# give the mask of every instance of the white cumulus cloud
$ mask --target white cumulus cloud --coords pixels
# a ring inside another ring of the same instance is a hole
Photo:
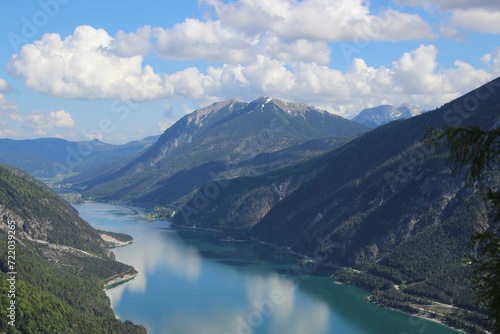
[[[398,41],[433,37],[432,28],[418,15],[401,12],[394,9],[388,9],[379,15],[374,15],[370,13],[369,3],[361,0],[305,0],[300,2],[292,0],[277,0],[270,3],[266,0],[239,0],[229,3],[218,0],[203,0],[214,8],[216,14],[223,24],[250,35],[264,34],[267,30],[274,33],[281,39],[294,40],[303,39],[317,41],[353,41],[359,39],[361,34],[368,35],[370,40],[383,40]]]
[[[47,129],[60,128],[70,128],[75,127],[75,123],[70,113],[66,111],[63,110],[44,112],[33,111],[24,119],[23,123],[25,127],[35,130],[37,134],[43,135],[47,134],[43,131]]]
[[[491,10],[486,8],[474,8],[476,9],[462,10],[453,10],[453,16],[451,22],[455,25],[465,29],[476,31],[482,33],[491,33],[500,34],[500,9],[495,10]]]
[[[475,8],[484,8],[500,10],[500,2],[496,0],[396,0],[396,2],[400,4],[417,6],[418,5],[423,5],[429,7],[435,7],[441,10],[452,10],[459,9],[463,10]]]
[[[119,32],[112,41],[110,51],[117,55],[129,57],[153,52],[165,59],[184,60],[193,60],[202,59],[212,61],[220,61],[231,64],[252,62],[259,56],[269,56],[278,60],[291,61],[311,61],[323,64],[329,63],[331,50],[326,42],[339,41],[395,41],[433,38],[434,34],[431,26],[418,15],[402,12],[395,8],[388,8],[375,15],[370,13],[369,3],[361,0],[309,0],[298,2],[294,0],[276,0],[271,2],[264,0],[240,0],[228,3],[217,0],[203,0],[215,11],[215,19],[206,21],[190,18],[169,28],[155,27],[143,27],[132,33]]]
[[[497,75],[500,75],[500,47],[498,47],[490,53],[484,55],[481,59],[483,63],[490,67],[493,72]]]
[[[119,56],[124,57],[131,57],[140,55],[144,55],[152,51],[153,45],[151,39],[153,30],[151,26],[140,27],[136,32],[130,33],[126,33],[123,31],[119,31],[116,35],[114,39],[111,44],[111,50]]]
[[[9,123],[10,121],[15,120],[19,120],[21,119],[17,112],[17,105],[15,102],[8,100],[5,96],[5,95],[0,93],[0,125],[5,125]]]
[[[8,82],[5,80],[0,78],[0,93],[7,92],[11,91],[12,89]]]
[[[422,6],[431,11],[438,11],[451,14],[450,22],[451,26],[483,33],[489,33],[500,34],[500,1],[496,0],[397,0],[398,3],[403,5]]]
[[[295,62],[289,66],[284,62],[262,57],[247,66],[235,65],[227,65],[217,68],[211,68],[208,72],[218,87],[213,93],[223,97],[237,96],[247,100],[260,95],[266,95],[284,99],[321,105],[326,109],[349,117],[366,107],[385,103],[398,104],[406,102],[414,104],[422,108],[433,108],[458,96],[492,79],[493,73],[480,69],[476,69],[466,62],[457,61],[454,68],[442,69],[438,66],[437,59],[438,49],[432,45],[423,45],[413,51],[403,54],[401,58],[393,62],[390,67],[385,66],[375,67],[369,66],[362,58],[355,58],[346,72],[315,63]]]
[[[102,29],[97,29],[87,26],[81,26],[76,28],[73,34],[62,40],[59,34],[45,34],[40,41],[23,46],[19,54],[13,55],[8,65],[8,71],[12,75],[24,78],[27,86],[33,90],[59,97],[72,98],[102,99],[144,100],[168,97],[172,92],[172,87],[159,75],[154,72],[151,66],[142,66],[143,56],[121,57],[110,51],[115,40]]]
[[[63,39],[57,34],[45,34],[41,40],[23,46],[19,54],[12,56],[8,66],[9,73],[23,78],[30,89],[63,98],[136,100],[141,101],[165,99],[187,99],[197,101],[202,105],[217,100],[236,97],[247,101],[263,94],[284,99],[322,105],[329,110],[348,116],[366,107],[384,103],[399,104],[405,102],[413,103],[422,108],[433,108],[490,80],[499,69],[497,50],[483,57],[482,61],[490,66],[490,71],[475,68],[470,64],[457,60],[452,68],[442,69],[437,62],[438,49],[432,45],[424,45],[403,54],[400,58],[384,66],[373,67],[360,58],[353,59],[349,68],[343,71],[328,66],[329,50],[326,42],[303,39],[285,40],[278,37],[279,29],[275,28],[276,33],[269,32],[255,40],[248,39],[238,47],[246,48],[253,43],[263,46],[264,52],[254,54],[243,62],[228,62],[222,65],[210,66],[205,70],[193,67],[169,74],[159,74],[149,65],[144,65],[143,53],[150,48],[148,34],[155,34],[157,39],[153,49],[176,53],[174,46],[179,46],[183,37],[201,44],[199,58],[220,43],[237,38],[237,34],[222,27],[223,22],[187,20],[182,24],[169,30],[149,28],[139,31],[132,37],[119,34],[113,38],[105,30],[84,26],[77,27],[73,34]],[[286,6],[287,1],[281,0],[265,10],[268,14],[276,16],[280,5],[293,16],[294,9]],[[248,10],[258,10],[242,0],[231,4],[212,3],[224,9],[246,5]],[[0,111],[16,108],[0,94]],[[308,4],[314,8],[321,0],[308,0],[293,5]],[[234,52],[229,60],[236,60],[241,56]],[[133,46],[135,38],[145,42]],[[343,1],[335,1],[336,5],[342,7]],[[363,17],[364,9],[360,7],[359,14]],[[214,59],[223,56],[213,53]]]
[[[250,59],[248,53],[251,48],[252,40],[239,35],[229,28],[222,25],[220,21],[209,21],[205,22],[195,19],[186,19],[185,22],[177,24],[173,27],[169,29],[159,28],[154,28],[154,36],[156,39],[155,52],[161,56],[168,59],[180,59],[185,60],[202,59],[206,59],[214,61],[237,62],[246,61]]]
[[[0,129],[0,138],[12,138],[20,136],[21,135],[17,132],[13,130],[9,129]]]
[[[220,20],[210,21],[202,21],[195,19],[187,19],[182,23],[177,24],[172,28],[168,29],[156,28],[152,32],[155,39],[154,51],[162,57],[168,59],[187,60],[206,59],[212,61],[222,61],[226,63],[243,63],[250,62],[260,55],[269,55],[280,60],[291,61],[303,60],[324,63],[329,63],[330,50],[327,44],[321,41],[312,41],[304,39],[282,40],[273,31],[265,31],[253,35],[244,33],[224,24]]]
[[[4,93],[11,91],[12,89],[9,83],[4,79],[0,79],[0,125],[4,126],[8,124],[13,120],[17,121],[22,119],[17,112],[18,107],[16,103],[10,100],[6,97]]]

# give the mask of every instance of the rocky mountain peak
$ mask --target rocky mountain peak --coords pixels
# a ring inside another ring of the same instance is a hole
[[[186,116],[185,115],[187,122],[188,126],[193,125],[200,127],[204,124],[205,119],[210,117],[217,113],[221,110],[227,107],[231,111],[233,111],[235,104],[239,103],[239,101],[235,99],[230,99],[218,102],[217,102],[207,107],[196,110]]]

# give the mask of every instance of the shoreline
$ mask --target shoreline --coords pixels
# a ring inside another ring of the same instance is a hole
[[[126,271],[126,272],[115,275],[107,279],[104,284],[104,290],[108,290],[125,283],[133,279],[140,274],[134,269],[136,268],[131,267],[134,272],[128,273],[131,271]],[[110,249],[119,247],[123,247],[132,244],[134,241],[134,239],[127,241],[121,241],[104,233],[101,233],[101,238],[108,244]],[[126,264],[129,266],[131,265]]]
[[[410,316],[434,322],[456,331],[460,333],[469,333],[461,329],[451,326],[446,323],[445,322],[435,318],[432,318],[431,315],[415,314],[410,313],[405,311],[394,308],[389,307],[382,304],[376,303],[372,301],[368,298],[364,299],[370,303],[392,311],[398,312]],[[311,257],[304,254],[299,253],[286,248],[281,247],[273,243],[266,242],[252,237],[249,237],[251,241],[253,241],[266,246],[274,248],[275,250],[279,250],[281,253],[284,252],[289,255],[288,259],[296,263],[301,266],[299,259],[307,260],[311,260]],[[318,272],[319,275],[328,276],[332,279],[333,283],[341,285],[348,285],[356,287],[362,289],[366,291],[371,295],[371,291],[363,287],[354,284],[341,282],[333,279],[332,274],[325,274],[319,271]],[[226,232],[219,230],[213,230],[193,227],[171,226],[177,228],[186,228],[196,230],[200,230],[211,231],[224,234]],[[422,312],[431,312],[424,309],[422,309]],[[331,270],[334,266],[326,266]],[[440,303],[430,300],[430,302],[440,304]],[[492,334],[486,331],[485,334]],[[316,264],[320,266],[321,262]],[[338,269],[342,267],[334,267]]]
[[[423,319],[437,323],[458,332],[467,334],[467,332],[461,329],[448,325],[442,321],[438,319],[433,318],[429,315],[418,314],[414,314],[407,312],[394,308],[386,306],[382,304],[377,303],[373,302],[368,298],[367,301],[375,305],[377,305],[385,309],[401,313],[406,315],[411,316],[418,318]],[[335,281],[336,284],[346,285],[346,283],[339,282]],[[432,312],[420,308],[419,310],[423,312]],[[484,332],[490,334],[492,333],[490,332]],[[355,286],[355,285],[350,284],[350,285]]]
[[[109,290],[127,282],[133,279],[140,274],[137,271],[136,273],[130,274],[119,274],[116,278],[112,278],[105,282],[104,286],[104,290]]]
[[[126,246],[132,244],[134,241],[134,239],[127,241],[121,241],[107,234],[103,233],[100,234],[100,235],[103,240],[107,243],[109,244],[109,248],[114,248]]]

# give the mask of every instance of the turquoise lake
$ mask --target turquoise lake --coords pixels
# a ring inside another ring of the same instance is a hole
[[[117,205],[97,203],[85,203],[74,206],[85,220],[99,229],[130,234],[135,240],[133,244],[113,249],[118,261],[134,266],[140,274],[132,280],[107,291],[116,315],[123,321],[128,320],[144,325],[150,334],[344,334],[450,334],[458,332],[436,323],[386,309],[365,301],[366,292],[356,287],[335,284],[331,278],[306,273],[290,261],[272,256],[260,247],[244,242],[232,242],[222,241],[207,232],[171,228],[169,222],[142,219],[140,209]]]

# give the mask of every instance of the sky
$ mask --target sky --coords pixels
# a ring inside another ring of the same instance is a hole
[[[22,1],[0,0],[0,138],[24,139],[56,137],[74,141],[96,139],[117,144],[159,134],[187,113],[215,102],[232,98],[249,102],[262,95],[289,101],[306,103],[350,119],[364,109],[384,104],[398,105],[408,102],[424,110],[434,109],[500,75],[500,1],[496,0],[222,0],[28,0]]]

